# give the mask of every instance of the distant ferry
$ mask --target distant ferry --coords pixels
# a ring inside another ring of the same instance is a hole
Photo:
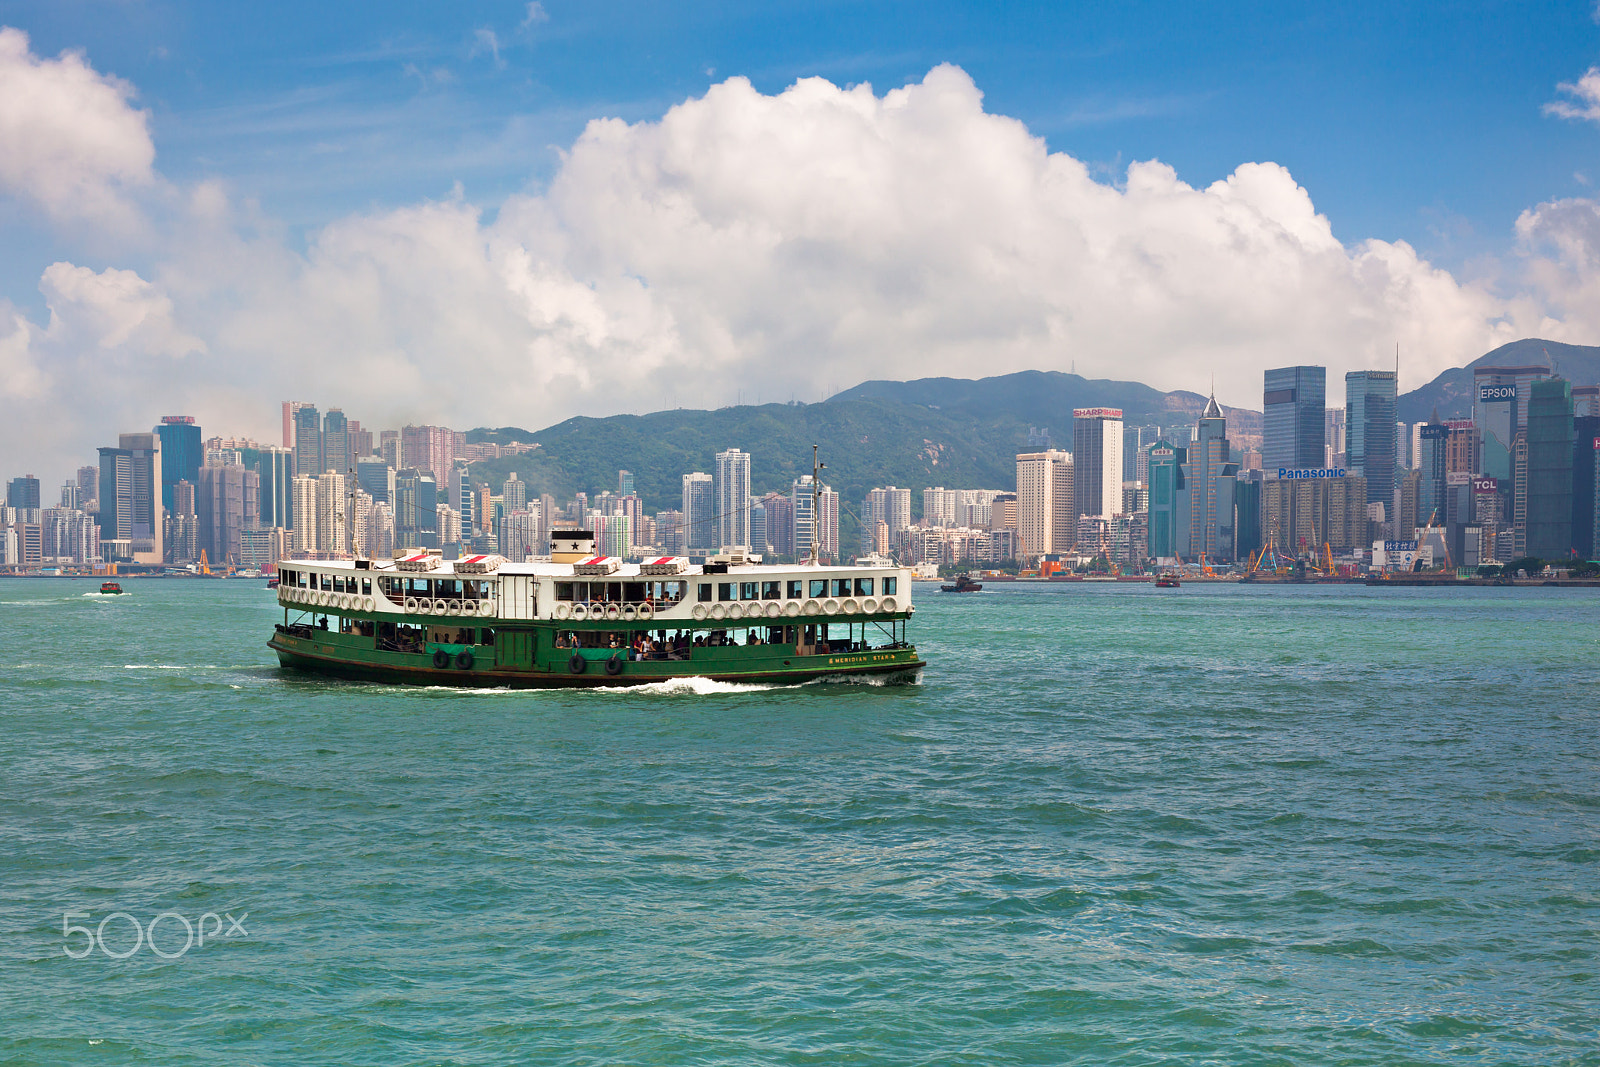
[[[491,554],[446,561],[435,551],[398,552],[393,560],[282,560],[277,566],[284,617],[268,642],[284,667],[338,677],[392,683],[504,687],[580,687],[637,685],[691,677],[747,682],[797,682],[832,676],[874,676],[910,680],[925,666],[906,631],[912,613],[910,571],[894,566],[761,565],[735,556],[694,566],[685,557],[663,557],[636,564],[596,554],[591,531],[557,530],[549,559],[514,564]]]
[[[974,580],[969,572],[958,575],[954,584],[941,584],[941,591],[948,593],[959,593],[978,592],[982,590],[982,584]]]
[[[99,590],[100,594],[121,594],[124,592],[119,583],[112,581],[106,581],[101,584]]]
[[[1159,575],[1156,579],[1154,584],[1158,588],[1179,588],[1181,584],[1178,574],[1171,572],[1166,572]]]

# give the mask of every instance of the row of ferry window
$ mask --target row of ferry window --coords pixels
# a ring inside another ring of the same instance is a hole
[[[875,579],[869,577],[846,578],[749,582],[700,583],[697,590],[699,602],[712,602],[714,583],[716,601],[802,599],[803,595],[813,599],[828,597],[874,596]],[[897,587],[897,577],[885,577],[880,580],[883,596],[895,595]]]
[[[478,600],[487,599],[490,595],[491,582],[483,580],[411,577],[386,575],[379,578],[381,588],[385,596],[394,601],[398,601],[408,598],[428,598]]]
[[[290,587],[316,589],[333,592],[357,594],[369,596],[372,594],[372,581],[370,577],[347,576],[325,573],[280,569],[279,574],[280,585]]]
[[[555,584],[557,601],[616,603],[641,603],[647,601],[658,603],[675,603],[682,600],[686,592],[687,583],[681,580],[651,581],[607,582],[559,582]]]

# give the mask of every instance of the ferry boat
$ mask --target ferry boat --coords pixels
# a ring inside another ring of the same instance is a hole
[[[1156,579],[1154,584],[1156,588],[1179,588],[1181,584],[1180,579],[1178,574],[1174,572],[1162,572]]]
[[[948,593],[961,593],[978,592],[983,589],[982,584],[974,580],[970,573],[960,573],[953,584],[941,584],[941,591]]]
[[[876,676],[911,681],[925,665],[906,635],[912,609],[910,571],[894,566],[762,565],[736,552],[698,566],[679,556],[633,563],[595,554],[593,533],[580,530],[556,530],[550,557],[517,564],[489,554],[445,561],[436,550],[396,552],[394,559],[282,560],[277,567],[283,617],[268,642],[285,668],[349,679],[432,685],[548,688],[640,685],[691,677],[747,682],[795,682],[834,676]]]
[[[112,581],[105,581],[100,585],[99,592],[102,594],[122,594],[124,591],[118,582]]]

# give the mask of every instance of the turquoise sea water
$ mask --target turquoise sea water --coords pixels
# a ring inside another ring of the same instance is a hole
[[[1584,590],[1006,587],[956,599],[919,588],[913,632],[931,664],[920,686],[699,687],[624,693],[483,693],[326,683],[279,673],[263,644],[278,613],[259,582],[126,581],[121,599],[95,596],[96,582],[0,580],[0,1064],[1563,1064],[1600,1062],[1600,597]],[[118,911],[148,925],[169,960],[135,944],[129,918],[113,917],[85,959],[90,930]],[[185,918],[209,939],[183,953]]]

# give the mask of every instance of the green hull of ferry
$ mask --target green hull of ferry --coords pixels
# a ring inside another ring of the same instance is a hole
[[[691,645],[674,653],[683,658],[635,658],[627,647],[558,648],[558,640],[576,634],[592,639],[616,634],[620,646],[630,645],[636,633],[658,634],[661,627],[610,623],[448,627],[469,640],[429,640],[413,651],[381,648],[373,635],[360,632],[361,618],[352,618],[352,632],[284,624],[277,627],[268,643],[284,668],[345,679],[392,684],[468,687],[557,688],[626,687],[695,677],[727,682],[788,684],[837,677],[865,676],[886,681],[913,681],[924,665],[915,647],[893,639],[903,626],[895,619],[804,620],[804,625],[771,626],[724,623],[719,631],[700,626],[702,634],[754,629],[779,636],[778,642],[758,644]],[[781,637],[801,638],[806,631],[825,625],[829,634],[848,632],[849,638],[804,645]],[[871,627],[885,642],[875,646],[867,635]],[[416,619],[422,625],[439,620]]]

